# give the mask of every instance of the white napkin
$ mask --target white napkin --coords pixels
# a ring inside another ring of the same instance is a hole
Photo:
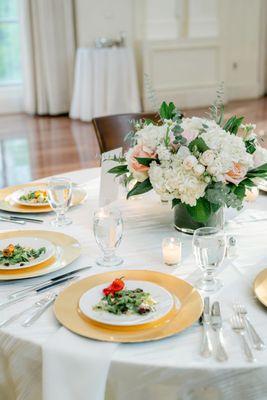
[[[119,191],[119,184],[118,179],[116,179],[114,174],[108,173],[108,170],[118,165],[117,163],[111,160],[115,156],[120,157],[122,154],[122,148],[118,148],[111,151],[102,154],[101,173],[100,187],[99,200],[99,206],[102,207],[107,205],[117,200]]]
[[[72,333],[63,327],[43,345],[43,400],[104,400],[106,383],[107,377],[112,356],[118,344],[96,341],[81,337]]]

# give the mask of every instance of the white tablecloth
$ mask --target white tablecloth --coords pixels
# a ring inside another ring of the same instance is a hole
[[[140,103],[134,55],[132,48],[105,48],[101,49],[87,48],[78,48],[76,58],[75,77],[72,101],[71,104],[70,117],[88,121],[95,117],[114,114],[136,112],[140,112]]]
[[[237,237],[239,257],[221,268],[220,277],[224,283],[223,289],[211,298],[221,301],[227,349],[230,357],[228,362],[220,364],[213,359],[206,360],[199,356],[199,349],[201,330],[198,324],[175,336],[158,342],[139,344],[119,344],[112,357],[106,388],[106,399],[111,400],[185,400],[224,400],[233,399],[252,400],[265,400],[267,391],[267,351],[257,352],[257,361],[252,364],[246,362],[240,350],[239,339],[230,329],[229,319],[232,314],[232,303],[237,298],[244,302],[258,331],[267,344],[267,330],[266,309],[255,300],[252,289],[252,282],[257,273],[267,265],[267,221],[252,221],[254,217],[267,218],[266,205],[266,196],[261,196],[256,203],[249,206],[255,211],[245,210],[238,216],[238,223],[232,222],[228,224],[227,231],[232,233]],[[168,207],[160,203],[157,197],[152,194],[148,194],[139,200],[121,201],[119,205],[123,213],[125,224],[125,234],[118,253],[126,260],[124,266],[131,268],[147,268],[168,272],[194,283],[201,274],[196,268],[191,248],[192,237],[176,233],[172,227],[172,213]],[[57,335],[60,327],[53,315],[51,308],[30,328],[26,329],[15,323],[0,330],[0,400],[42,400],[42,348]],[[68,175],[77,182],[87,182],[89,189],[88,203],[73,209],[69,213],[75,224],[63,228],[65,232],[71,234],[80,240],[83,246],[83,253],[80,259],[67,268],[68,270],[93,263],[99,252],[95,243],[92,230],[92,214],[97,205],[98,189],[98,169],[78,171]],[[183,265],[175,269],[163,265],[161,259],[161,241],[164,236],[181,235],[183,243]],[[1,319],[27,306],[34,299],[28,299],[0,312]],[[2,297],[15,288],[22,287],[26,282],[0,283]],[[48,223],[52,216],[45,216],[45,224],[41,227],[27,223],[27,229],[52,229]],[[75,387],[75,381],[69,378],[64,384],[63,396],[57,395],[57,400],[64,400],[64,390]],[[85,275],[103,272],[105,268],[95,267]],[[1,229],[14,229],[13,225],[1,223]],[[79,388],[76,387],[75,400],[79,400]],[[88,391],[88,400],[96,400],[90,396]],[[81,357],[81,369],[84,364]],[[76,356],[75,364],[78,371]],[[63,362],[61,368],[65,367]]]

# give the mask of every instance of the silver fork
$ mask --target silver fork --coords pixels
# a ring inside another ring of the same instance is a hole
[[[245,337],[245,327],[243,319],[238,315],[234,315],[231,319],[231,324],[232,328],[240,337],[244,353],[248,361],[251,362],[255,361],[255,359],[250,347]]]
[[[47,301],[47,297],[40,299],[37,301],[31,306],[21,311],[16,313],[10,317],[9,317],[4,320],[0,321],[0,327],[5,327],[7,326],[18,319],[22,316],[29,311],[34,310],[36,310],[43,306]]]
[[[244,321],[245,328],[246,328],[253,344],[253,347],[258,350],[263,350],[265,346],[264,342],[263,341],[258,334],[250,321],[247,315],[247,311],[244,305],[243,305],[239,303],[234,303],[233,307],[235,311]]]

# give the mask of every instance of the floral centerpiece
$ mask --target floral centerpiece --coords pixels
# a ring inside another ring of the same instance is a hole
[[[147,192],[153,189],[164,201],[171,201],[175,210],[177,227],[183,229],[183,223],[189,231],[201,226],[214,224],[213,218],[225,207],[242,208],[247,188],[251,188],[256,185],[255,178],[267,179],[267,150],[260,146],[258,137],[255,132],[255,125],[243,123],[243,117],[232,116],[229,120],[224,121],[223,105],[216,103],[210,108],[210,115],[206,118],[193,117],[185,118],[172,102],[168,104],[164,101],[160,107],[157,123],[150,120],[135,121],[134,129],[130,135],[131,147],[122,158],[116,160],[119,165],[108,171],[119,176],[124,175],[128,182],[133,180],[135,184],[127,194],[127,198]]]

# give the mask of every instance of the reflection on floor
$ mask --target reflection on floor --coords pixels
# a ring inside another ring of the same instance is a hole
[[[9,115],[0,117],[0,187],[16,184],[23,183],[31,180],[79,169],[97,166],[99,165],[99,149],[92,124],[78,121],[74,121],[65,116],[53,117],[33,117],[23,114]],[[248,123],[249,122],[257,123],[257,131],[267,132],[267,97],[257,100],[242,101],[229,103],[226,108],[226,117],[230,114],[244,115]],[[185,116],[198,115],[203,116],[208,109],[186,110]],[[264,135],[265,145],[267,147],[267,135]]]
[[[22,183],[32,180],[77,169],[99,166],[99,151],[97,142],[93,128],[91,124],[73,121],[66,117],[32,117],[24,114],[0,116],[0,186],[5,186]]]

